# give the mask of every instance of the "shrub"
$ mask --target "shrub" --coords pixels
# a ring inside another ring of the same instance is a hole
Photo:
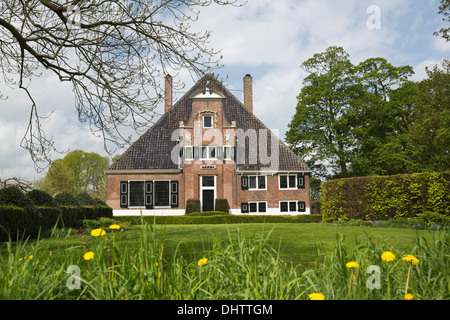
[[[416,218],[425,211],[433,211],[445,215],[450,215],[450,172],[428,172],[422,173],[387,176],[373,176],[331,180],[323,183],[321,189],[321,210],[324,221],[331,221],[341,219],[385,220],[396,218]]]
[[[75,195],[76,200],[78,201],[79,205],[84,206],[95,206],[96,204],[94,200],[89,193],[85,192],[83,192]]]
[[[10,186],[0,190],[0,205],[14,206],[22,208],[26,210],[31,213],[36,213],[36,209],[34,205],[26,196],[24,192],[15,186]]]
[[[78,201],[75,196],[67,192],[62,192],[55,195],[54,198],[55,203],[60,206],[70,206],[79,207],[80,205]]]
[[[56,205],[52,196],[48,193],[44,191],[40,190],[30,190],[26,195],[29,200],[36,206],[55,207]]]
[[[215,203],[215,211],[223,212],[228,213],[230,208],[227,199],[221,198],[216,198]]]
[[[39,233],[39,224],[38,222],[39,216],[23,208],[15,206],[8,205],[4,206],[0,206],[0,241],[8,241],[10,236],[13,241],[19,238],[26,237],[30,236],[35,238]]]
[[[435,225],[446,226],[450,226],[450,217],[434,212],[428,211],[426,211],[420,215],[420,217],[428,226]]]
[[[188,214],[194,212],[199,212],[201,211],[200,200],[198,199],[188,199],[186,203],[186,214]]]
[[[193,212],[185,215],[188,216],[207,216],[226,215],[230,215],[229,213],[221,211],[209,211],[205,212]]]

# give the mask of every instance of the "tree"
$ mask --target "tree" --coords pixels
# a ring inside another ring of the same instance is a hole
[[[403,133],[408,130],[408,112],[411,108],[411,103],[408,99],[414,91],[415,86],[412,82],[408,82],[408,78],[413,74],[413,68],[409,66],[396,67],[389,63],[385,58],[370,58],[362,62],[356,67],[357,79],[364,87],[364,98],[362,102],[356,105],[357,124],[355,125],[354,134],[357,139],[357,146],[356,155],[352,167],[352,175],[360,176],[378,174],[392,174],[408,172],[411,166],[410,159],[410,146],[403,137]]]
[[[329,47],[325,52],[316,54],[311,58],[302,63],[301,67],[309,74],[303,81],[303,86],[299,95],[295,114],[286,133],[286,141],[295,152],[307,160],[316,177],[327,178],[330,174],[329,170],[331,166],[332,174],[344,177],[348,176],[348,169],[354,155],[355,139],[353,133],[354,114],[352,105],[362,93],[361,86],[354,80],[354,65],[350,62],[348,53],[341,47]]]
[[[413,157],[418,163],[421,171],[441,171],[450,169],[450,60],[443,60],[441,69],[436,66],[432,69],[427,69],[428,78],[423,80],[418,83],[418,89],[417,93],[414,97],[414,107],[412,111],[413,122],[408,133],[408,137],[412,142],[414,149]]]
[[[38,189],[43,190],[53,195],[62,192],[69,193],[74,195],[80,193],[87,192],[91,193],[94,197],[105,198],[105,177],[104,172],[109,166],[110,162],[107,157],[103,157],[96,153],[88,153],[81,150],[75,150],[70,152],[62,159],[58,159],[54,161],[45,175],[36,185]]]
[[[441,0],[438,13],[444,16],[445,17],[441,20],[444,21],[450,22],[450,0]],[[450,27],[446,27],[448,28],[442,28],[438,31],[434,32],[434,36],[439,36],[443,38],[448,42],[450,41]]]
[[[31,105],[29,123],[21,145],[29,151],[37,169],[42,169],[40,162],[51,162],[49,154],[54,148],[54,141],[45,136],[37,106],[28,88],[27,80],[37,76],[45,69],[56,75],[60,81],[72,82],[79,119],[90,124],[91,130],[104,138],[106,151],[112,152],[110,142],[120,147],[129,142],[129,138],[123,136],[121,130],[125,125],[137,130],[147,128],[157,114],[153,110],[162,100],[163,96],[160,81],[166,73],[187,69],[193,74],[200,74],[208,69],[220,67],[219,52],[208,47],[209,31],[195,32],[190,25],[198,18],[200,8],[215,3],[221,5],[236,5],[238,0],[130,0],[126,1],[108,0],[2,0],[0,4],[0,66],[7,84],[23,89],[29,97]]]

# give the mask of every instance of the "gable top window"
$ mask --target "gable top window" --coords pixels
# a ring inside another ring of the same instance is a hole
[[[213,128],[213,116],[211,115],[204,115],[203,118],[203,128]]]

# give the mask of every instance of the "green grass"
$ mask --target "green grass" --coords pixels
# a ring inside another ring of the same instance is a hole
[[[61,232],[47,239],[3,243],[0,258],[0,298],[17,299],[306,299],[311,292],[321,292],[329,299],[404,299],[405,281],[410,271],[409,289],[417,299],[450,299],[450,256],[450,232],[393,228],[378,228],[346,226],[324,223],[280,223],[254,224],[246,223],[225,225],[146,225],[128,228],[123,232],[108,233],[101,237],[84,236]],[[366,270],[369,265],[380,265],[383,284],[381,290],[368,290],[366,284],[367,277]],[[81,269],[82,289],[70,291],[65,284],[69,276],[66,269],[73,264]],[[421,262],[410,269],[400,258],[408,254],[416,254]],[[381,253],[390,249],[398,257],[390,265],[380,259]],[[353,281],[345,263],[353,260],[360,264]],[[85,251],[95,251],[95,257],[88,262],[82,259]],[[209,259],[205,266],[198,266],[196,262],[203,258]],[[389,278],[389,291],[385,288]]]
[[[381,228],[338,226],[333,224],[323,223],[293,224],[289,223],[251,224],[243,224],[219,225],[155,225],[154,229],[158,238],[164,236],[164,254],[169,257],[177,250],[187,254],[199,254],[204,251],[212,250],[214,241],[229,242],[229,237],[236,238],[238,230],[248,238],[265,237],[269,234],[268,243],[273,247],[278,249],[283,258],[295,264],[307,264],[315,261],[319,247],[326,252],[332,250],[335,246],[337,234],[342,233],[345,237],[346,245],[353,247],[359,242],[364,242],[370,239],[386,243],[386,250],[392,247],[405,252],[413,249],[416,236],[421,235],[430,240],[433,232],[425,230],[418,230],[395,228]],[[82,241],[81,236],[73,236],[67,239],[42,239],[42,244],[50,251],[73,245],[80,245]],[[126,231],[126,236],[129,246],[138,245],[141,232],[139,228],[132,228]]]

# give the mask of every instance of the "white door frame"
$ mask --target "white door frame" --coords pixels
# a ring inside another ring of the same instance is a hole
[[[203,210],[203,190],[213,190],[214,192],[214,211],[215,209],[215,200],[217,197],[217,192],[216,188],[217,184],[217,176],[215,175],[200,175],[199,184],[200,182],[200,202],[202,212]],[[203,177],[206,176],[210,176],[214,177],[214,185],[213,187],[207,186],[204,187],[203,184]]]

